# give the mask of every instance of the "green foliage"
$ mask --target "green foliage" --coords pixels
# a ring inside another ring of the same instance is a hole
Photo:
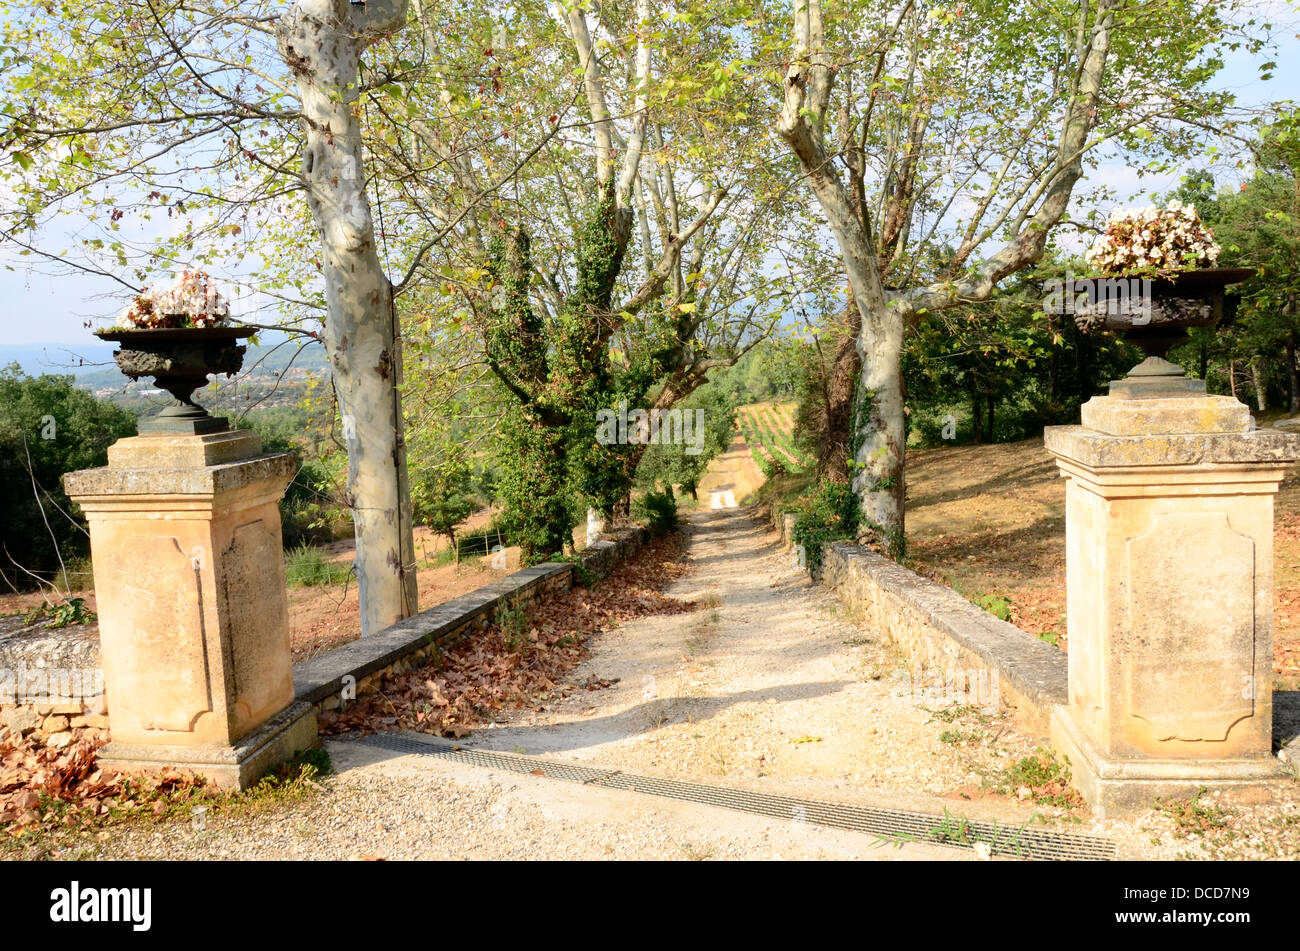
[[[286,584],[290,587],[298,587],[328,585],[341,583],[347,579],[351,572],[351,564],[327,560],[322,549],[304,544],[287,551],[285,558]]]
[[[60,482],[63,473],[102,466],[107,462],[107,447],[120,438],[136,434],[136,422],[127,412],[74,387],[72,377],[44,375],[30,378],[14,365],[0,370],[0,499],[0,574],[17,586],[30,587],[32,578],[15,567],[11,558],[24,568],[50,579],[58,576],[61,552],[65,560],[88,553],[86,532]]]
[[[650,445],[642,456],[636,472],[636,484],[645,489],[678,485],[694,498],[700,480],[711,461],[728,448],[734,435],[735,403],[722,384],[710,382],[673,408],[684,414],[698,414],[690,418],[703,419],[703,434],[696,433],[696,439],[702,438],[698,453],[688,452],[688,446],[668,443]]]
[[[1054,752],[1044,748],[1029,756],[1024,757],[999,772],[989,784],[994,790],[1005,795],[1017,795],[1021,789],[1027,788],[1034,803],[1068,808],[1082,803],[1081,797],[1069,785],[1071,773],[1067,764],[1058,758]]]
[[[504,603],[496,613],[495,622],[501,632],[503,642],[510,651],[521,653],[529,646],[531,625],[525,608],[521,605],[513,606]]]
[[[770,458],[756,453],[755,458],[758,465],[765,477],[770,480],[788,475],[790,471],[788,464],[780,455],[775,454]]]
[[[304,545],[321,545],[352,534],[353,526],[350,512],[334,495],[334,487],[342,481],[341,473],[336,472],[328,459],[310,457],[310,447],[304,447],[302,437],[311,425],[311,415],[299,407],[276,407],[250,412],[242,422],[262,439],[263,452],[289,452],[298,459],[298,468],[279,504],[284,548],[291,549]]]
[[[986,594],[975,597],[973,603],[999,619],[1008,623],[1011,619],[1011,601],[1004,596],[992,594]]]
[[[1202,786],[1192,798],[1169,798],[1159,797],[1154,801],[1157,811],[1163,812],[1173,819],[1176,828],[1175,837],[1184,838],[1189,835],[1203,835],[1208,832],[1228,827],[1231,813],[1215,803],[1203,801],[1208,789]]]
[[[323,748],[298,751],[288,760],[270,772],[259,781],[259,785],[266,784],[262,787],[264,792],[274,788],[282,788],[329,775],[332,770],[330,754]]]
[[[797,341],[769,339],[761,342],[739,359],[735,364],[716,376],[713,383],[728,394],[735,406],[788,399],[795,395],[800,382],[797,364],[791,359],[793,354],[803,349]]]
[[[1077,421],[1080,406],[1139,361],[1135,350],[1109,334],[1086,334],[1078,329],[1071,315],[1048,314],[1043,311],[1044,283],[1050,279],[1063,280],[1068,270],[1081,275],[1086,269],[1079,261],[1049,260],[999,291],[989,302],[925,315],[907,341],[902,364],[907,382],[909,444],[922,447],[1018,440],[1038,435],[1044,426]]]
[[[649,492],[633,500],[633,518],[643,523],[655,537],[664,535],[676,529],[679,523],[677,501],[670,488],[661,492]]]
[[[520,548],[523,565],[536,564],[562,553],[572,542],[571,530],[577,521],[577,505],[569,486],[567,462],[564,450],[566,431],[549,427],[534,413],[520,406],[510,406],[502,416],[496,447],[500,462],[497,495],[503,507],[500,523],[501,530]]]
[[[824,544],[831,541],[856,538],[860,515],[856,497],[847,483],[823,482],[796,504],[797,517],[792,532],[793,543],[803,546],[806,566],[810,572],[816,574],[821,568]]]
[[[56,628],[93,623],[98,618],[95,613],[85,608],[85,599],[81,597],[70,597],[57,604],[45,602],[27,614],[23,621],[29,624],[44,620],[49,620],[48,628]]]
[[[441,465],[418,473],[412,480],[413,515],[416,522],[426,525],[433,531],[448,538],[453,550],[457,550],[456,529],[474,510],[474,499],[470,496],[471,472],[461,453],[455,453],[444,459]]]
[[[1257,275],[1231,289],[1236,314],[1229,313],[1219,327],[1193,333],[1190,341],[1171,352],[1171,358],[1206,380],[1209,391],[1217,393],[1253,394],[1257,406],[1278,403],[1300,413],[1300,381],[1293,372],[1296,351],[1300,348],[1300,135],[1300,112],[1288,111],[1260,131],[1253,174],[1237,188],[1215,191],[1213,179],[1205,172],[1191,174],[1167,197],[1193,203],[1221,246],[1219,266],[1255,268]]]

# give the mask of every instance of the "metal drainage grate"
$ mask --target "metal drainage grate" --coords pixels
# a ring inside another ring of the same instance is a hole
[[[400,753],[433,756],[444,760],[600,787],[699,803],[785,820],[800,821],[902,841],[911,840],[969,849],[979,842],[988,843],[993,854],[1036,860],[1114,860],[1117,848],[1114,842],[1102,837],[1037,830],[951,816],[813,800],[627,773],[623,771],[569,764],[530,756],[456,746],[432,740],[416,740],[399,734],[381,733],[353,739],[361,744]]]

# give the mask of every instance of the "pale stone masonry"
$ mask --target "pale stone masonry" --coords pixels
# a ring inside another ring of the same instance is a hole
[[[1289,464],[1300,458],[1300,436],[1255,428],[1246,407],[1231,398],[1204,396],[1203,383],[1169,373],[1166,387],[1120,381],[1082,407],[1083,426],[1048,427],[1044,439],[1066,480],[1066,517],[1069,702],[1052,715],[1052,744],[1069,760],[1075,783],[1099,815],[1146,807],[1155,796],[1195,794],[1196,789],[1269,782],[1282,772],[1273,752],[1272,698],[1273,498]]]
[[[260,439],[246,430],[206,435],[148,435],[121,440],[109,449],[108,467],[66,474],[63,481],[70,497],[81,506],[90,527],[104,677],[112,740],[99,756],[105,767],[145,770],[166,764],[190,769],[222,785],[243,789],[270,765],[316,743],[315,709],[294,699],[278,503],[297,466],[291,454],[262,455]]]

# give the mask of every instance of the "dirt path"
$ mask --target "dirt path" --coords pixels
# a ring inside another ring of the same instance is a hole
[[[695,614],[649,617],[600,636],[589,662],[572,677],[578,683],[590,677],[617,681],[609,690],[576,694],[539,713],[527,712],[473,736],[473,742],[499,749],[541,753],[678,778],[733,783],[798,795],[859,799],[866,793],[903,800],[944,796],[950,806],[1011,760],[1032,752],[1035,746],[997,718],[970,711],[931,711],[944,705],[911,696],[902,665],[846,614],[837,600],[810,582],[762,525],[736,509],[701,509],[690,516],[690,556],[695,570],[668,593],[703,605]],[[976,743],[996,733],[996,743]]]
[[[977,785],[976,758],[988,770],[1028,748],[1008,735],[967,755],[938,738],[955,724],[938,720],[892,685],[884,668],[889,658],[782,554],[761,525],[735,508],[701,508],[689,518],[690,554],[695,570],[670,593],[702,605],[692,614],[647,617],[601,635],[593,643],[593,657],[569,677],[580,685],[591,675],[618,681],[605,690],[580,690],[542,710],[508,717],[459,741],[464,745],[581,761],[643,773],[826,800],[942,813],[946,804],[970,817],[1022,823],[1032,812],[1014,803],[965,802],[955,790]],[[343,858],[370,855],[392,858],[714,858],[973,859],[970,851],[916,842],[902,843],[785,820],[379,750],[342,739],[326,742],[336,770],[319,796],[264,818],[216,821],[202,831],[181,823],[163,830],[130,830],[95,850],[108,856]]]

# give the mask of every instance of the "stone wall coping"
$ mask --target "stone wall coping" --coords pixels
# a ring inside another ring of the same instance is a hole
[[[840,559],[853,564],[882,589],[902,598],[925,617],[937,632],[980,657],[1018,692],[1044,708],[1068,702],[1066,653],[976,606],[948,587],[926,578],[864,547],[846,542],[833,542],[828,545]]]
[[[297,472],[298,462],[291,452],[260,455],[243,460],[204,467],[167,469],[163,468],[128,469],[105,467],[66,473],[63,477],[64,488],[71,498],[97,501],[101,499],[115,507],[131,503],[130,496],[200,496],[209,497],[233,492],[263,482],[277,482],[276,491],[280,493]]]

